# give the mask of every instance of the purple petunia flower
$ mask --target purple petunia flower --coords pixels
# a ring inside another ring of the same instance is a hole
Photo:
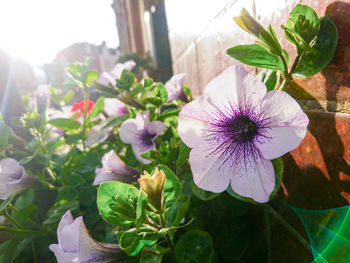
[[[155,150],[155,139],[164,131],[165,127],[164,123],[160,121],[149,122],[149,112],[148,110],[137,114],[135,119],[129,119],[124,122],[121,126],[119,130],[119,134],[121,139],[124,143],[131,144],[133,152],[138,160],[143,163],[146,164],[150,163],[150,161],[142,157],[141,154],[149,150]]]
[[[104,155],[102,159],[102,168],[96,168],[95,172],[96,174],[93,185],[98,185],[104,182],[109,181],[121,181],[126,183],[130,183],[137,180],[136,176],[140,174],[140,172],[129,167],[119,158],[113,150]]]
[[[227,69],[207,85],[202,96],[188,104],[184,107],[179,116],[179,123],[178,127],[179,135],[186,145],[192,148],[189,159],[194,180],[197,186],[205,190],[216,192],[222,192],[230,185],[235,192],[243,196],[251,198],[258,202],[267,202],[275,186],[275,178],[273,166],[270,160],[277,158],[294,149],[300,144],[306,133],[309,120],[296,101],[286,93],[282,91],[271,91],[266,94],[266,86],[259,80],[239,66],[232,66]]]
[[[60,221],[57,230],[58,244],[50,244],[49,249],[54,252],[58,263],[85,263],[89,262],[100,263],[114,262],[125,259],[125,255],[118,245],[100,243],[91,237],[88,232],[81,216],[75,219],[73,217],[70,211],[67,211]]]
[[[165,83],[165,87],[168,93],[168,101],[176,100],[177,99],[187,102],[187,100],[186,96],[183,91],[183,84],[185,76],[185,75],[186,74],[182,73],[180,74],[179,74],[172,76],[170,80],[169,80]]]
[[[108,86],[108,84],[112,84],[114,87],[116,84],[116,79],[120,79],[123,70],[127,70],[131,71],[135,66],[136,64],[134,61],[130,60],[123,63],[120,63],[116,64],[114,68],[109,72],[104,72],[99,76],[98,81],[101,84],[105,86]]]
[[[124,103],[117,99],[113,98],[105,98],[104,101],[104,112],[110,116],[119,116],[123,115],[128,114],[128,112],[126,108]]]
[[[17,194],[29,188],[31,188],[40,183],[38,181],[35,177],[28,175],[23,166],[19,164],[19,162],[14,159],[10,158],[7,158],[0,160],[0,199],[4,200],[14,194]]]

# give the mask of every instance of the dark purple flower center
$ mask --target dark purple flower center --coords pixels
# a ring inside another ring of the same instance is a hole
[[[239,163],[244,162],[245,167],[259,158],[261,158],[261,154],[256,144],[263,143],[263,139],[267,139],[266,132],[269,128],[269,119],[264,117],[264,113],[258,113],[256,108],[249,105],[233,106],[231,105],[222,111],[214,112],[210,114],[211,123],[207,132],[208,135],[206,139],[210,146],[208,150],[209,154],[207,155],[218,154],[219,156],[219,161],[221,161],[221,167],[228,162],[231,167]]]
[[[150,133],[147,131],[146,131],[142,133],[141,138],[143,144],[148,145],[148,146],[153,145],[153,140],[156,135],[157,134]]]

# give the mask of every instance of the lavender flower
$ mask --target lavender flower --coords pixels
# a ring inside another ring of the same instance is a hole
[[[131,71],[135,66],[136,64],[134,61],[130,60],[123,63],[120,63],[116,64],[114,68],[109,72],[104,72],[99,76],[98,81],[101,84],[105,86],[108,86],[108,84],[112,84],[114,87],[116,84],[116,79],[120,79],[123,70],[127,70]]]
[[[138,160],[143,163],[146,164],[150,163],[150,161],[141,157],[141,153],[143,153],[149,150],[155,150],[155,139],[164,131],[165,127],[164,123],[160,121],[149,122],[149,111],[143,111],[145,112],[138,113],[135,119],[129,119],[122,124],[119,130],[119,134],[121,139],[124,143],[131,144],[133,152]]]
[[[100,243],[91,237],[88,232],[81,216],[75,219],[73,217],[70,211],[67,211],[60,221],[57,230],[58,244],[50,244],[49,249],[54,252],[58,263],[85,263],[92,262],[96,263],[109,262],[114,262],[120,260],[121,263],[125,256],[125,255],[118,245]]]
[[[0,160],[0,199],[4,200],[14,194],[17,194],[29,188],[33,187],[39,183],[36,178],[27,174],[23,166],[20,165],[19,162],[14,159],[10,158],[7,158]]]
[[[185,76],[185,75],[186,74],[182,73],[180,74],[179,74],[172,76],[170,80],[169,80],[165,83],[165,87],[168,93],[168,101],[176,100],[177,99],[187,102],[187,100],[186,96],[183,91],[183,84]]]
[[[220,75],[211,81],[206,87],[203,95],[185,106],[179,116],[178,132],[185,144],[192,148],[189,159],[195,183],[200,188],[217,193],[225,190],[230,185],[235,192],[243,196],[251,198],[258,202],[267,202],[275,186],[274,170],[270,160],[281,156],[297,147],[305,136],[307,130],[308,118],[295,100],[286,93],[281,91],[271,91],[267,93],[265,85],[259,80],[245,71],[243,67],[233,66],[228,68]]]
[[[112,149],[111,151],[104,155],[102,159],[102,168],[98,168],[95,170],[96,176],[94,180],[93,185],[98,185],[104,182],[109,181],[120,181],[128,183],[131,183],[132,181],[136,181],[136,177],[139,173],[138,171],[131,168],[126,165],[116,154]]]
[[[123,115],[128,114],[128,112],[126,108],[124,103],[117,99],[113,98],[105,98],[104,101],[104,112],[110,116],[119,116]]]

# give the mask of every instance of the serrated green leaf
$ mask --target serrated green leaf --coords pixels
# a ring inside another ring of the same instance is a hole
[[[282,61],[280,57],[272,54],[268,52],[268,51],[258,44],[253,44],[249,45],[239,45],[231,48],[226,51],[227,54],[241,62],[245,64],[261,68],[284,71],[284,66]]]

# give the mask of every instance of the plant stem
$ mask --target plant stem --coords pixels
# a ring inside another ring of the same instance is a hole
[[[174,249],[174,244],[169,233],[167,231],[166,237],[167,241],[169,244],[172,250]],[[163,228],[167,227],[166,226],[165,221],[163,217],[163,213],[160,213],[159,216],[162,229]]]
[[[0,231],[3,230],[10,232],[28,233],[33,234],[37,234],[42,232],[39,231],[32,230],[22,229],[16,228],[4,226],[0,225]]]
[[[88,103],[89,93],[87,87],[83,87],[84,95],[84,103],[83,120],[83,129],[82,134],[83,132],[83,137],[82,144],[83,142],[83,147],[84,153],[86,150],[86,142],[85,144],[86,138],[86,123],[87,117]]]
[[[304,238],[304,237],[299,234],[295,229],[295,228],[290,225],[276,210],[269,205],[268,204],[264,204],[263,207],[276,219],[286,228],[291,232],[304,247],[312,253],[312,249],[310,245]]]

